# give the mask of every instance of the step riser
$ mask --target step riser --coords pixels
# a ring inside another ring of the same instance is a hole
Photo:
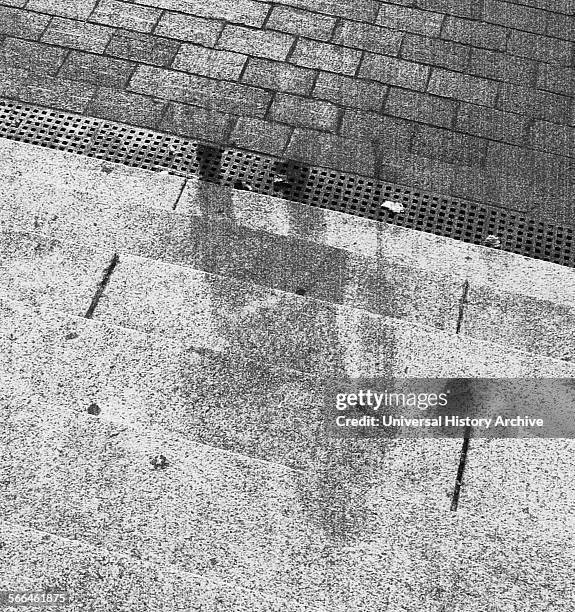
[[[102,418],[121,424],[165,429],[188,439],[298,469],[325,470],[349,449],[355,448],[362,455],[365,469],[380,464],[382,454],[399,463],[385,479],[395,489],[394,498],[403,497],[404,474],[399,466],[405,457],[416,457],[419,446],[437,449],[446,472],[438,471],[437,463],[420,465],[424,472],[419,482],[427,483],[435,472],[451,480],[457,460],[458,440],[380,440],[368,443],[333,440],[326,436],[324,398],[326,382],[320,378],[275,368],[259,368],[252,362],[239,358],[229,359],[216,354],[202,355],[188,351],[180,342],[116,328],[50,311],[39,313],[17,305],[3,304],[2,318],[6,323],[6,333],[1,342],[5,392],[24,397],[28,394],[40,394],[52,402],[76,407],[78,414],[85,414],[91,403],[98,403]],[[446,492],[439,487],[433,503],[444,505]],[[425,487],[425,499],[430,503],[432,490]],[[409,497],[415,496],[412,482]]]
[[[22,203],[2,207],[0,221],[5,229],[29,232],[102,250],[147,257],[281,290],[297,293],[338,304],[362,309],[385,316],[391,316],[455,332],[459,305],[463,290],[463,281],[448,275],[422,271],[403,265],[395,259],[374,260],[347,251],[254,230],[222,220],[184,215],[142,207],[108,208],[56,202],[40,212],[32,206],[26,211]]]
[[[116,268],[96,313],[96,319],[144,331],[173,336],[195,345],[216,350],[241,353],[257,361],[333,377],[374,376],[395,376],[409,367],[409,375],[416,376],[467,376],[497,376],[504,372],[506,376],[537,376],[538,371],[574,372],[575,365],[558,362],[548,370],[545,359],[503,350],[498,355],[495,345],[486,345],[434,330],[416,327],[395,319],[377,317],[364,311],[348,309],[291,295],[253,287],[198,272],[134,257],[125,257]],[[506,362],[504,368],[498,358]]]
[[[547,356],[569,359],[574,350],[572,329],[575,324],[575,273],[570,269],[492,250],[272,198],[182,179],[16,143],[3,144],[0,153],[8,164],[0,191],[4,197],[0,216],[5,228],[36,230],[58,237],[73,238],[78,243],[156,258],[289,291],[305,290],[313,297],[452,331],[456,329],[458,304],[465,281],[489,305],[490,317],[468,305],[460,330],[467,335],[524,350],[536,348]],[[535,321],[540,318],[549,325],[532,325],[526,332],[524,312]],[[552,331],[556,328],[569,328],[559,339]],[[173,208],[187,214],[173,214]]]

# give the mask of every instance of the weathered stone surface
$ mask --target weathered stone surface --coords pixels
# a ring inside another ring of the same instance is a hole
[[[0,232],[0,296],[23,301],[32,305],[49,305],[82,316],[88,309],[106,268],[111,260],[113,253],[75,246],[53,239],[45,238],[31,234]]]
[[[201,576],[181,571],[171,566],[142,560],[137,557],[91,545],[84,541],[66,538],[3,521],[0,525],[0,535],[3,545],[0,551],[0,558],[3,568],[3,589],[19,592],[27,591],[40,592],[51,588],[69,593],[70,602],[65,608],[77,612],[89,609],[100,612],[112,609],[122,612],[162,611],[183,612],[199,606],[207,612],[233,611],[240,609],[248,609],[260,612],[287,610],[295,612],[314,611],[315,606],[305,607],[290,602],[266,598],[256,593],[224,583],[211,581]]]

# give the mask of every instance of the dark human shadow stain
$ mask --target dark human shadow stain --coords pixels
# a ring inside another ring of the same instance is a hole
[[[305,188],[308,184],[310,176],[310,168],[292,160],[288,160],[275,161],[272,169],[274,194],[280,197],[296,202],[307,202],[306,190]]]

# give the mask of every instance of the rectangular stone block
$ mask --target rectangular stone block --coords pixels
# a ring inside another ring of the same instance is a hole
[[[411,34],[407,34],[402,45],[400,56],[406,60],[445,68],[456,71],[465,71],[469,61],[470,47],[456,42],[427,37]]]
[[[537,82],[538,88],[553,92],[558,94],[562,94],[570,96],[575,96],[575,77],[572,68],[565,68],[551,64],[541,63],[539,70]]]
[[[506,53],[473,47],[470,51],[470,61],[465,71],[476,76],[499,80],[505,83],[512,83],[523,86],[532,86],[535,80],[538,69],[537,63],[532,60],[525,58],[520,58]]]
[[[241,23],[255,27],[261,27],[269,11],[268,3],[257,2],[253,0],[146,0],[147,5],[202,17],[227,21],[231,23]]]
[[[448,128],[452,126],[454,119],[456,107],[455,101],[448,99],[392,87],[386,100],[385,111],[388,114],[424,123]]]
[[[295,39],[293,35],[267,30],[256,30],[238,26],[226,25],[217,43],[218,48],[245,54],[281,61],[286,59]]]
[[[171,64],[179,49],[180,43],[176,41],[147,34],[118,30],[115,33],[106,49],[106,53],[111,55],[133,61],[146,63],[161,66],[166,66]]]
[[[173,133],[179,136],[186,136],[191,139],[219,143],[227,143],[233,120],[230,115],[217,111],[174,102],[170,102],[159,126],[161,130]]]
[[[432,94],[458,99],[467,102],[479,104],[486,106],[494,106],[496,96],[498,89],[497,84],[492,81],[440,69],[434,69],[427,87],[427,91]]]
[[[142,32],[151,32],[161,15],[161,11],[152,7],[147,7],[128,2],[117,0],[100,0],[94,11],[90,14],[90,20],[99,23],[115,27]]]
[[[360,61],[361,55],[359,51],[316,41],[304,39],[299,39],[296,47],[290,57],[290,62],[305,67],[319,69],[331,72],[349,75],[354,75],[357,67]]]
[[[371,176],[375,168],[375,159],[373,147],[358,139],[351,139],[312,130],[307,130],[296,128],[286,150],[286,156],[314,165],[324,166]]]
[[[516,55],[530,58],[540,61],[567,66],[572,66],[573,43],[572,42],[516,30],[512,30],[508,42],[508,51]]]
[[[546,31],[549,14],[539,9],[530,7],[528,1],[527,6],[509,2],[503,2],[499,0],[487,0],[484,7],[483,19],[488,22],[498,24],[511,29],[523,30],[542,34]]]
[[[62,78],[31,74],[24,74],[11,83],[14,92],[13,96],[19,100],[33,104],[75,112],[84,113],[96,90],[95,86],[90,84],[72,81]]]
[[[474,47],[491,49],[502,51],[506,49],[508,30],[504,27],[499,26],[473,20],[460,19],[455,17],[448,17],[442,29],[442,37],[446,39],[451,40]]]
[[[273,101],[268,114],[269,119],[296,126],[335,132],[337,126],[339,111],[337,107],[329,103],[321,101],[285,94],[276,94]]]
[[[192,43],[204,45],[209,47],[214,46],[223,27],[223,21],[209,19],[168,11],[164,11],[155,30],[155,34]]]
[[[513,144],[522,145],[526,143],[527,127],[527,120],[519,115],[470,104],[462,103],[459,108],[455,125],[457,129],[470,134],[495,140],[499,140]]]
[[[158,126],[166,102],[148,97],[128,92],[120,91],[106,87],[101,87],[89,104],[88,111],[91,115],[121,122],[144,126],[152,129]]]
[[[0,35],[15,36],[28,39],[38,40],[51,17],[47,15],[43,15],[8,7],[2,6],[0,9]]]
[[[416,132],[412,147],[412,152],[418,155],[436,158],[451,164],[481,167],[484,162],[487,146],[487,140],[454,132],[444,129],[420,125]]]
[[[77,80],[108,87],[123,88],[127,83],[134,70],[136,65],[130,62],[92,54],[85,53],[78,51],[72,51],[68,56],[59,73],[62,77],[73,80]]]
[[[240,117],[237,122],[233,130],[230,141],[232,145],[241,148],[277,156],[281,157],[293,132],[293,128],[287,125],[254,118]]]
[[[438,36],[440,32],[443,16],[441,13],[435,13],[419,10],[408,5],[404,6],[385,4],[381,4],[377,18],[377,23],[382,26],[395,30],[400,30],[430,36]]]
[[[335,18],[327,15],[309,12],[284,6],[274,6],[265,27],[309,38],[313,38],[326,41],[330,39],[336,22]]]
[[[282,62],[276,62],[260,58],[249,57],[247,66],[242,76],[242,82],[248,84],[273,90],[282,92],[286,92],[304,95],[309,95],[314,84],[316,72],[315,71]]]
[[[378,114],[347,110],[344,116],[341,129],[341,133],[344,137],[362,139],[377,140],[384,143],[384,146],[390,150],[400,151],[402,150],[406,152],[409,148],[412,137],[416,128],[416,124],[408,121],[387,116],[382,116]]]
[[[346,46],[370,51],[374,53],[379,53],[394,56],[398,54],[401,42],[403,38],[403,34],[396,30],[359,22],[346,20],[337,25],[332,41],[333,43]]]
[[[366,53],[363,58],[360,70],[360,76],[409,89],[424,91],[426,86],[429,74],[429,67],[395,58],[385,56]]]
[[[313,97],[327,100],[335,104],[360,109],[375,111],[381,111],[386,94],[388,90],[387,86],[380,83],[335,74],[327,72],[319,72],[312,95]]]
[[[61,48],[51,46],[36,42],[32,42],[14,38],[7,38],[5,42],[0,48],[0,60],[2,68],[15,69],[21,69],[43,75],[55,75],[64,60],[66,54],[66,50]]]
[[[175,69],[216,79],[234,80],[238,80],[247,58],[242,54],[206,48],[202,46],[184,43],[180,49],[173,63]]]
[[[498,109],[514,112],[532,119],[542,119],[561,124],[569,124],[571,98],[547,91],[542,91],[528,87],[517,86],[509,83],[501,83],[496,105]]]
[[[574,146],[575,142],[575,127],[563,126],[544,121],[535,121],[531,127],[529,140],[533,147],[551,153],[571,157],[575,156]]]
[[[108,44],[114,31],[111,27],[102,26],[80,21],[76,21],[57,17],[52,20],[41,38],[42,42],[57,44],[61,46],[74,48],[95,53],[102,53]]]
[[[335,16],[351,18],[358,21],[364,21],[370,23],[374,23],[378,8],[378,3],[374,0],[358,0],[351,4],[346,0],[286,0],[283,4],[317,13]]]
[[[29,0],[27,4],[27,9],[37,11],[51,15],[56,15],[72,19],[83,20],[88,18],[97,3],[97,0]]]

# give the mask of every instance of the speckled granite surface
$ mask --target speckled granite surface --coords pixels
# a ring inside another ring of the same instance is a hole
[[[0,582],[8,588],[26,589],[58,584],[70,590],[76,610],[265,610],[427,612],[564,612],[574,605],[571,578],[575,564],[573,540],[572,443],[563,440],[472,441],[457,514],[449,511],[460,451],[459,440],[333,440],[322,429],[322,393],[328,378],[378,373],[390,376],[462,376],[573,377],[569,340],[573,271],[519,257],[250,194],[119,167],[14,143],[2,143],[0,321],[0,441],[3,453],[0,474]],[[104,287],[100,283],[114,253],[121,255]],[[159,453],[168,459],[166,469],[155,469],[150,460]],[[83,317],[100,287],[93,320]],[[527,319],[534,323],[529,334],[521,328]],[[467,300],[461,301],[464,282],[469,281]],[[553,322],[565,322],[558,336]]]

